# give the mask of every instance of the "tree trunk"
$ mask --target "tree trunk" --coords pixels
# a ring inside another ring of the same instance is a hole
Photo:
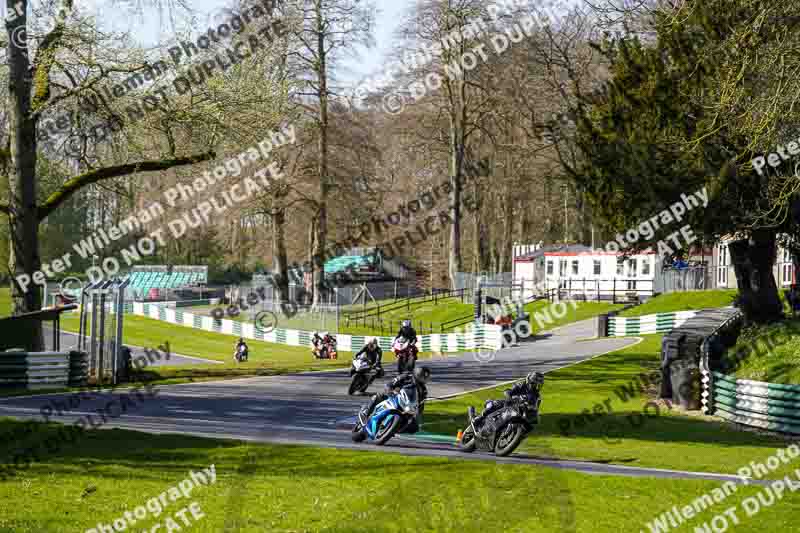
[[[498,269],[498,273],[511,272],[512,243],[514,204],[514,200],[511,196],[506,196],[505,209],[503,209],[503,215],[502,238],[498,239],[501,243],[499,251]]]
[[[281,208],[274,213],[272,223],[274,263],[273,273],[276,275],[276,287],[279,301],[289,301],[289,296],[288,263],[285,240],[285,224],[286,220],[285,209]]]
[[[754,323],[763,324],[777,321],[783,317],[782,305],[779,299],[777,287],[773,274],[773,268],[776,257],[776,235],[774,231],[768,230],[758,230],[753,233],[752,238],[731,242],[728,247],[738,284],[740,299],[740,308],[744,314],[746,323]]]
[[[327,222],[327,213],[326,208],[330,185],[328,173],[328,110],[327,79],[325,41],[325,22],[323,15],[322,0],[315,0],[318,63],[317,72],[319,87],[318,95],[319,99],[319,140],[318,144],[319,152],[318,170],[320,182],[320,189],[319,208],[317,216],[317,232],[313,254],[315,260],[312,267],[314,271],[313,278],[314,283],[312,307],[316,308],[320,302],[322,290],[324,286],[324,268]]]
[[[10,160],[8,165],[10,246],[9,269],[15,278],[23,274],[31,276],[41,268],[38,238],[38,215],[36,181],[36,170],[37,152],[35,119],[31,117],[31,79],[30,61],[27,48],[13,45],[27,24],[27,16],[23,14],[7,23],[7,48],[9,71],[9,89],[7,111],[8,117]],[[12,295],[15,315],[41,309],[40,286],[30,283],[25,291],[12,279]],[[31,330],[26,333],[27,349],[33,351],[44,351],[44,346],[41,323],[31,323]],[[7,11],[13,12],[15,1],[6,0]],[[22,2],[24,13],[27,2]]]
[[[461,177],[463,162],[463,145],[460,141],[460,129],[457,124],[457,120],[451,115],[450,135],[451,139],[450,176],[451,195],[450,193],[452,219],[450,235],[448,267],[452,290],[456,288],[457,273],[462,271],[461,232],[461,217],[462,183]]]

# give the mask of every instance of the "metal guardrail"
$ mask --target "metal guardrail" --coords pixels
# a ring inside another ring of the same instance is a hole
[[[701,359],[700,363],[702,388],[701,399],[703,412],[709,415],[713,414],[734,423],[771,431],[800,435],[800,386],[770,383],[736,378],[711,369],[710,362],[710,344],[713,339],[742,318],[740,314],[727,320],[705,338],[701,347]]]
[[[31,390],[53,388],[60,388],[86,386],[89,368],[88,354],[76,351],[68,352],[38,352],[9,351],[0,353],[0,388],[25,388]]]
[[[459,298],[463,301],[470,289],[455,289],[457,290],[439,291],[435,291],[431,294],[423,296],[414,296],[397,300],[387,304],[380,304],[362,311],[344,312],[346,322],[358,323],[363,321],[367,318],[374,317],[379,318],[384,313],[405,308],[410,311],[412,307],[433,301],[436,304],[439,300],[451,298]]]

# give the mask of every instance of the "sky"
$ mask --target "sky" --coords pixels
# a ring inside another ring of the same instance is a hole
[[[360,80],[381,70],[384,62],[393,44],[393,34],[400,22],[404,11],[414,4],[414,0],[374,0],[379,9],[376,15],[374,36],[376,45],[372,50],[360,49],[357,57],[343,61],[337,76],[340,82],[346,85],[355,86]],[[174,35],[174,26],[165,14],[152,10],[144,15],[131,10],[130,6],[137,4],[136,0],[79,0],[76,4],[83,7],[94,13],[99,13],[99,19],[105,28],[121,31],[130,30],[136,39],[145,46],[152,45],[160,40],[167,41]],[[197,27],[208,27],[211,23],[215,12],[231,3],[225,0],[190,0],[192,8],[200,13]]]

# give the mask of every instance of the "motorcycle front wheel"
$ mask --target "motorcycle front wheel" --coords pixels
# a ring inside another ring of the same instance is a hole
[[[471,428],[467,428],[462,434],[462,437],[458,444],[459,450],[465,452],[470,453],[475,451],[476,447],[475,434]]]
[[[366,375],[362,373],[357,373],[353,378],[348,391],[348,395],[352,395],[357,392],[364,392],[368,385],[368,379]]]
[[[526,432],[525,427],[520,424],[511,423],[501,429],[499,437],[495,447],[495,455],[503,457],[509,455],[517,448],[525,436]]]
[[[382,445],[389,441],[394,435],[399,427],[401,420],[400,416],[391,414],[388,420],[384,420],[376,435],[375,442],[378,445]]]
[[[358,443],[364,441],[366,438],[366,433],[363,427],[360,426],[360,424],[356,423],[353,428],[351,433],[351,437],[352,441]]]

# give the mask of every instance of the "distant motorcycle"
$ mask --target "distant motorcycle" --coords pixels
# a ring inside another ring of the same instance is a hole
[[[336,340],[332,337],[330,337],[321,341],[319,345],[315,346],[312,350],[313,356],[318,359],[338,359],[338,354],[336,346]]]
[[[392,346],[392,350],[398,360],[398,373],[401,373],[413,370],[417,358],[416,347],[412,345],[408,339],[402,337],[394,341]]]
[[[249,354],[247,349],[243,344],[235,350],[234,355],[234,360],[239,363],[248,361],[248,356]]]
[[[375,367],[371,364],[366,354],[362,354],[358,358],[353,360],[352,365],[352,380],[347,394],[352,395],[358,392],[361,393],[365,392],[377,376],[377,372],[373,372]]]
[[[417,386],[412,383],[402,388],[398,393],[391,396],[376,406],[373,412],[368,418],[360,411],[350,436],[354,442],[361,442],[368,438],[378,445],[383,445],[391,439],[396,433],[415,433],[420,430],[417,420],[417,416],[421,404],[418,400]]]
[[[540,396],[535,406],[530,401],[516,398],[508,401],[504,407],[492,413],[480,420],[476,427],[475,420],[476,412],[474,407],[469,407],[468,414],[470,424],[463,432],[459,445],[460,451],[471,452],[477,450],[492,452],[499,456],[507,456],[513,452],[538,423],[538,414],[541,401]]]

